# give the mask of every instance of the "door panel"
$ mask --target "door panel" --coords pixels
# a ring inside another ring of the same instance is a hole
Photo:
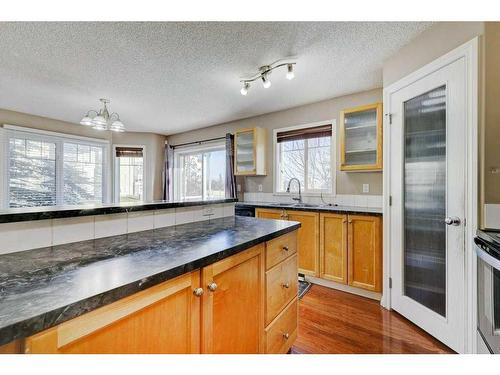
[[[381,217],[358,215],[348,215],[348,265],[349,285],[377,292],[381,292],[382,268],[381,224]]]
[[[340,214],[320,213],[320,277],[340,283],[347,284],[347,215]]]
[[[390,111],[392,118],[390,129],[391,148],[390,177],[390,189],[392,198],[391,215],[391,275],[393,282],[391,293],[391,306],[400,313],[456,351],[463,352],[465,345],[465,309],[464,228],[462,224],[465,216],[466,124],[465,62],[463,57],[390,94]],[[444,220],[448,217],[459,217],[458,225],[447,225]]]
[[[288,220],[301,222],[301,226],[298,230],[297,240],[298,242],[298,255],[299,273],[312,276],[319,276],[319,214],[314,212],[310,212],[287,210],[286,212]]]
[[[264,274],[265,276],[264,243],[250,249],[203,268],[202,273],[202,284],[205,292],[203,296],[202,325],[202,352],[219,354],[240,353],[260,353],[264,351],[263,342],[264,316]],[[212,283],[216,283],[216,289],[212,292],[208,286]]]

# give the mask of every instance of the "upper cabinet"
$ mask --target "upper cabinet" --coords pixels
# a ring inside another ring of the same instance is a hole
[[[235,132],[235,175],[255,176],[260,175],[266,175],[266,162],[265,158],[266,154],[265,150],[266,142],[266,130],[262,128],[256,127],[254,128],[240,129]]]
[[[341,111],[340,118],[340,131],[341,161],[340,170],[345,171],[382,171],[382,103],[375,104],[362,106]]]

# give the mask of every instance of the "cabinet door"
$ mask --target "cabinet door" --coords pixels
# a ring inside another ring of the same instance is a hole
[[[90,354],[126,354],[173,353],[200,353],[200,307],[201,299],[193,295],[193,290],[200,285],[200,272],[196,271],[158,285],[63,323],[48,330],[27,338],[25,349],[25,353]]]
[[[256,217],[258,218],[267,219],[271,219],[284,220],[285,218],[285,214],[284,210],[280,209],[271,209],[257,208],[255,212]]]
[[[205,291],[202,300],[202,352],[222,354],[229,353],[261,353],[265,350],[263,346],[264,330],[264,271],[264,243],[250,249],[203,268],[202,273],[202,284]]]
[[[319,214],[314,212],[286,210],[288,220],[293,221],[297,221],[301,223],[301,227],[299,228],[297,237],[299,273],[312,276],[319,276]]]
[[[347,215],[342,214],[320,213],[320,277],[347,285]]]
[[[382,255],[381,232],[381,217],[376,216],[348,215],[348,251],[349,285],[362,288],[373,291],[380,292],[382,284]]]
[[[340,169],[343,171],[373,171],[382,169],[382,103],[374,104],[362,106],[341,111],[340,118],[340,134],[341,162]]]
[[[243,129],[239,130],[235,133],[235,175],[251,175],[256,174],[256,156],[255,143],[256,139],[255,130],[256,129],[251,128],[247,129]]]

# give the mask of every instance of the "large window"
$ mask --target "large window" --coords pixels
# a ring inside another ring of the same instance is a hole
[[[117,200],[120,202],[129,202],[144,201],[144,147],[115,147],[115,184],[115,196],[119,198]]]
[[[219,143],[208,146],[176,149],[174,153],[175,172],[174,179],[174,196],[176,200],[200,200],[221,199],[225,198],[226,153],[224,144]]]
[[[303,192],[308,193],[332,192],[332,125],[323,125],[321,126],[292,128],[275,131],[276,165],[276,192],[286,192],[290,178],[296,178],[300,181],[301,187]]]
[[[101,143],[79,138],[67,138],[44,133],[35,133],[13,130],[6,130],[6,168],[5,172],[6,192],[4,203],[4,207],[21,207],[48,206],[64,204],[70,205],[100,203],[105,201],[105,150],[108,145]]]

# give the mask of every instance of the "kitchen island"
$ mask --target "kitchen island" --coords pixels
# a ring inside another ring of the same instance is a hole
[[[213,220],[203,221],[13,253],[0,256],[0,345],[8,350],[37,353],[217,353],[241,352],[248,353],[283,352],[289,349],[296,334],[297,316],[297,250],[296,231],[301,225],[295,222],[230,216]]]

